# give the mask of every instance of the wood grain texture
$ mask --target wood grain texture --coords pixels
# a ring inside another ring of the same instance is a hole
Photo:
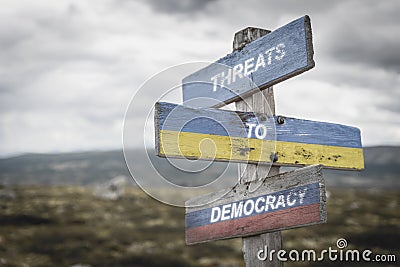
[[[278,232],[274,232],[253,236],[243,238],[243,247],[242,247],[244,259],[247,267],[259,267],[257,266],[264,267],[266,266],[271,267],[277,267],[285,265],[275,257],[270,262],[268,258],[266,261],[262,261],[258,260],[258,251],[267,247],[269,251],[273,250],[278,251],[283,248],[282,243],[282,236],[281,231],[276,231]]]
[[[228,192],[224,197],[212,203],[202,206],[195,205],[209,198],[215,193],[199,197],[188,201],[185,206],[194,207],[186,209],[186,243],[191,244],[229,238],[246,236],[309,225],[326,222],[326,204],[325,185],[320,165],[314,165],[263,179],[256,191],[249,192],[248,188],[254,181],[243,184],[239,184]]]
[[[237,32],[234,37],[233,44],[233,52],[242,50],[244,46],[251,42],[256,40],[270,33],[272,31],[268,30],[259,28],[250,27],[248,27],[244,29]]]
[[[255,40],[244,46],[243,43],[238,44],[239,49],[197,72],[183,79],[183,98],[184,102],[195,98],[204,97],[212,98],[226,103],[230,103],[238,100],[242,97],[254,93],[257,88],[264,89],[308,70],[314,67],[312,37],[310,20],[308,16],[304,16],[270,33]],[[237,74],[241,70],[244,77],[251,79],[242,78],[238,75],[234,77],[232,76],[235,69]],[[218,82],[222,80],[222,76],[226,79],[223,85]],[[214,81],[217,81],[217,87],[214,86]],[[214,106],[222,106],[222,104],[216,105],[213,103]],[[231,72],[227,69],[232,68]]]
[[[277,123],[278,115],[259,122],[258,118],[265,115],[248,112],[238,112],[214,109],[195,109],[168,103],[161,102],[156,104],[155,120],[156,136],[156,148],[157,155],[164,157],[186,158],[222,161],[247,162],[255,163],[262,162],[271,162],[273,158],[271,153],[276,153],[277,159],[274,165],[299,166],[321,164],[329,168],[362,170],[364,166],[360,132],[357,128],[337,124],[289,118],[285,118],[283,124]],[[253,131],[249,139],[249,123],[266,125],[268,133],[263,140],[256,138]]]
[[[261,267],[265,266],[276,267],[282,267],[284,263],[275,258],[271,260],[269,258],[265,261],[259,261],[256,254],[262,248],[266,246],[271,249],[278,251],[283,247],[282,231],[274,231],[276,232],[264,233],[258,235],[243,237],[242,240],[242,251],[246,267]],[[266,113],[276,115],[274,94],[273,87],[268,87],[268,88],[260,92],[255,93],[247,98],[248,103],[252,103],[250,107],[245,105],[245,101],[239,101],[235,103],[237,111],[252,111],[262,113]],[[279,174],[280,167],[276,166],[270,166],[262,164],[239,164],[238,168],[241,184],[252,181],[256,188],[259,183],[257,179],[264,176],[269,177]],[[249,189],[253,191],[253,188],[249,187]]]
[[[265,266],[282,267],[283,263],[276,259],[269,260],[262,262],[257,260],[257,250],[266,246],[271,249],[278,251],[282,248],[282,238],[281,231],[275,231],[277,232],[266,233],[242,238],[242,251],[245,263],[247,267],[260,267]],[[273,88],[269,87],[264,90],[253,94],[242,100],[235,103],[237,111],[251,111],[275,115],[275,104]],[[239,180],[240,184],[244,184],[253,181],[252,185],[256,188],[259,186],[259,177],[267,177],[279,174],[279,167],[262,164],[250,164],[238,164]],[[236,33],[234,38],[233,47],[234,51],[239,50],[246,44],[255,40],[271,32],[268,30],[257,28],[247,28]],[[249,190],[254,191],[254,188],[249,187]]]

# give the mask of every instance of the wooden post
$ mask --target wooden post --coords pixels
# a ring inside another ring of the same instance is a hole
[[[282,240],[281,231],[269,233],[242,238],[243,243],[242,248],[245,263],[247,267],[264,266],[283,266],[283,262],[280,262],[275,256],[272,262],[268,261],[260,261],[257,257],[257,252],[267,246],[268,251],[274,250],[277,251],[282,249]],[[268,113],[268,105],[273,115],[275,115],[275,105],[273,89],[274,88],[270,87],[262,91],[254,94],[241,101],[236,102],[236,109],[239,111],[251,111],[255,112]],[[252,164],[239,164],[239,168],[240,182],[243,183],[252,179],[275,175],[279,173],[279,167],[271,167],[269,171],[267,166]],[[233,51],[242,49],[246,44],[269,33],[270,31],[263,29],[249,27],[236,33],[233,42]],[[250,107],[246,103],[251,103]]]

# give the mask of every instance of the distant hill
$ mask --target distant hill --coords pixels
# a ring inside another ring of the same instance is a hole
[[[28,154],[4,159],[0,159],[0,184],[35,184],[58,185],[89,185],[107,181],[116,176],[122,175],[131,176],[126,166],[122,151],[106,151],[104,152],[89,152],[54,154]],[[365,147],[364,152],[366,169],[361,172],[328,170],[324,171],[328,186],[343,187],[400,189],[400,147],[379,146],[377,147]],[[205,177],[215,177],[224,167],[224,163],[215,163],[204,173],[190,174],[173,168],[165,159],[156,157],[153,151],[149,151],[148,155],[160,171],[170,180],[181,185],[189,185],[194,181],[204,181]],[[235,167],[226,170],[228,175],[237,176],[237,171]],[[137,158],[145,160],[147,155],[137,150]],[[146,176],[146,171],[143,167],[137,172]]]
[[[364,148],[365,170],[360,172],[348,171],[326,170],[325,173],[327,184],[340,187],[354,187],[377,188],[400,189],[400,147],[390,146],[377,146],[375,147],[368,147]]]
[[[7,184],[46,184],[57,185],[61,184],[76,185],[85,185],[105,181],[119,175],[129,175],[124,159],[123,155],[121,151],[108,151],[104,152],[89,152],[73,153],[51,154],[27,154],[10,158],[0,159],[0,183]]]

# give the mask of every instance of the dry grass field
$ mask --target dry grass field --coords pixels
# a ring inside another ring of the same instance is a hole
[[[107,200],[96,197],[91,187],[69,186],[15,186],[0,189],[1,194],[0,209],[0,266],[186,266],[244,266],[241,251],[241,239],[226,240],[191,246],[186,246],[184,242],[184,210],[162,204],[152,199],[136,188],[127,188],[125,195],[117,200]],[[337,238],[345,238],[349,244],[349,248],[370,249],[375,253],[394,254],[400,259],[400,192],[395,191],[329,189],[328,207],[328,224],[290,230],[283,233],[284,249],[314,249],[318,251],[336,246]],[[284,266],[328,266],[329,262],[318,263],[308,262],[288,262]],[[365,266],[385,266],[390,265],[369,263]],[[338,266],[341,262],[334,262],[331,266]],[[353,263],[355,267],[361,263]],[[350,262],[342,264],[348,266]]]

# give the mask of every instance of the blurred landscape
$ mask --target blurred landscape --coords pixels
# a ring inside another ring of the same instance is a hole
[[[24,184],[31,185],[95,185],[109,180],[117,176],[123,176],[130,177],[129,171],[126,165],[122,151],[113,151],[84,152],[76,153],[50,154],[29,154],[8,158],[0,159],[0,184],[7,185],[20,185]],[[326,181],[328,187],[377,188],[396,190],[400,190],[400,147],[388,146],[364,147],[365,170],[361,172],[353,171],[324,170]],[[188,173],[171,167],[166,159],[155,156],[154,150],[150,150],[146,153],[139,150],[133,152],[136,156],[137,166],[144,166],[148,156],[153,164],[168,179],[180,185],[192,185],[199,179],[203,180],[207,177],[214,177],[225,167],[225,163],[213,163],[211,167],[199,174],[191,173],[188,180]],[[237,169],[235,165],[227,170],[228,175],[237,177]],[[147,171],[144,167],[134,171],[145,178]],[[282,168],[283,171],[290,168]],[[133,179],[130,184],[134,184]]]
[[[152,199],[135,186],[126,167],[122,151],[92,152],[53,154],[30,154],[9,158],[0,159],[0,266],[189,266],[244,266],[241,250],[241,239],[226,240],[186,247],[184,239],[184,209],[168,206]],[[324,170],[328,194],[328,224],[283,231],[284,249],[314,249],[318,251],[329,247],[336,248],[336,240],[343,237],[348,241],[349,249],[371,249],[374,253],[393,254],[400,258],[400,147],[382,147],[365,147],[366,171],[358,172]],[[191,185],[187,173],[172,169],[165,159],[154,157],[154,151],[149,151],[149,158],[169,177],[179,184]],[[303,262],[293,263],[287,262],[285,266],[357,266],[361,263],[339,262]],[[367,266],[395,266],[395,263],[368,263]],[[216,168],[210,168],[204,176],[215,174],[219,170],[218,163]],[[237,171],[232,167],[227,173],[237,176]],[[136,170],[145,176],[146,170]],[[146,159],[146,155],[139,154],[139,158]],[[109,188],[111,193],[105,194]]]

